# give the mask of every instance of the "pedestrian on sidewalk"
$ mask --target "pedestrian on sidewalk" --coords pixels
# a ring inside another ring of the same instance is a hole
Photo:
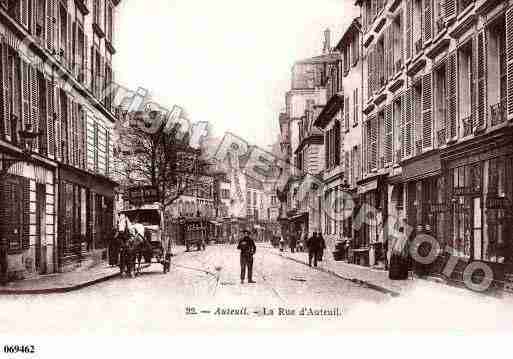
[[[0,241],[0,285],[4,286],[7,284],[8,278],[8,251],[9,247],[8,240],[5,238],[1,238]]]
[[[254,240],[250,236],[249,230],[243,230],[243,238],[239,241],[237,249],[240,250],[241,279],[241,284],[243,284],[246,276],[246,269],[248,276],[248,283],[255,283],[252,278],[253,270],[253,256],[256,251],[256,246]]]
[[[279,244],[280,252],[283,252],[284,250],[284,246],[285,242],[284,237],[282,234],[280,237]]]
[[[325,241],[323,237],[321,232],[318,232],[318,234],[319,240],[318,238],[319,244],[318,257],[318,261],[322,261],[323,259],[324,249],[325,251],[326,246]]]
[[[297,239],[298,233],[296,232],[292,232],[290,236],[290,242],[289,246],[290,246],[291,253],[294,253],[296,248],[297,243]]]
[[[311,268],[312,264],[312,260],[315,268],[316,266],[317,268],[318,255],[320,247],[320,237],[319,237],[317,232],[313,232],[312,236],[310,238],[307,243],[309,260],[309,265]]]
[[[408,279],[409,269],[409,244],[407,236],[404,233],[404,228],[400,227],[398,236],[392,244],[391,249],[391,256],[389,266],[389,278],[393,280],[403,280]]]

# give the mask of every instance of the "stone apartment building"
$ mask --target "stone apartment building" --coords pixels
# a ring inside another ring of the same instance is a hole
[[[511,280],[513,252],[512,240],[513,150],[511,121],[513,114],[513,3],[509,1],[477,0],[416,0],[408,1],[360,0],[356,3],[361,7],[363,35],[363,178],[358,182],[362,200],[378,209],[388,220],[384,230],[392,234],[400,225],[409,228],[414,234],[425,233],[431,235],[459,261],[450,278],[461,282],[464,268],[471,261],[483,262],[494,268],[496,283]],[[373,242],[380,242],[379,233],[384,224],[377,222],[375,228],[369,227],[361,242],[362,246],[371,247]],[[444,265],[445,255],[429,268],[430,272],[439,273]]]
[[[361,249],[358,243],[358,232],[354,232],[352,224],[353,216],[350,211],[354,203],[358,203],[357,183],[361,175],[361,98],[362,88],[361,31],[360,18],[355,18],[345,31],[334,50],[340,55],[336,62],[330,64],[328,68],[327,81],[327,103],[316,119],[314,125],[323,130],[324,137],[325,155],[322,178],[323,185],[318,194],[318,200],[322,205],[319,228],[328,244],[332,246],[339,240],[353,238],[353,245],[356,255]]]
[[[100,257],[104,250],[108,234],[113,227],[113,202],[115,182],[111,181],[112,145],[112,130],[115,120],[112,111],[112,96],[101,93],[112,81],[112,58],[115,53],[115,12],[120,0],[37,0],[14,0],[0,2],[0,103],[0,154],[4,173],[1,184],[1,233],[9,242],[8,270],[10,278],[21,278],[66,270],[84,259]],[[40,134],[31,157],[22,157],[20,130],[37,130]]]

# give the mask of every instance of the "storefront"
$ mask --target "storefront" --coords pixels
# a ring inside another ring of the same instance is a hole
[[[494,139],[484,139],[477,143],[471,143],[456,149],[452,149],[445,154],[443,159],[446,166],[444,173],[445,180],[448,190],[446,232],[446,250],[450,252],[460,260],[451,274],[451,279],[459,282],[463,280],[463,272],[467,264],[472,261],[484,262],[492,268],[496,285],[501,285],[505,282],[510,282],[513,271],[513,145],[510,135]]]
[[[55,199],[54,177],[55,169],[51,163],[41,162],[35,164],[21,161],[12,165],[0,184],[0,233],[8,242],[8,279],[13,280],[33,277],[42,274],[52,273],[56,271],[54,252],[56,247],[55,228],[55,211],[54,207]],[[0,155],[3,159],[11,158],[6,155]]]
[[[65,271],[73,268],[75,264],[85,260],[97,261],[103,258],[114,227],[114,188],[116,184],[107,178],[96,176],[71,168],[61,167],[59,171],[58,192],[58,236],[59,240],[58,257],[58,263],[60,270]]]
[[[355,212],[357,213],[359,225],[355,229],[354,238],[352,244],[352,254],[354,263],[365,266],[371,266],[383,264],[385,260],[384,235],[383,226],[387,217],[388,198],[387,185],[385,182],[385,176],[380,175],[375,177],[366,179],[358,183],[358,188],[359,202]]]

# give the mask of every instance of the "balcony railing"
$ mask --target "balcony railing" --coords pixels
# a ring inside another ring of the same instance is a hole
[[[398,59],[395,63],[395,70],[396,72],[400,72],[403,66],[402,59]]]
[[[422,153],[422,140],[418,140],[415,142],[416,148],[416,155],[418,155]]]
[[[438,17],[436,21],[436,29],[437,33],[440,33],[445,27],[445,22],[443,18],[442,17]]]
[[[495,126],[502,123],[506,121],[506,102],[507,101],[504,100],[500,101],[500,102],[490,106],[491,124],[491,126]]]
[[[446,134],[446,129],[441,129],[437,131],[437,142],[439,146],[442,146],[446,144],[447,143]]]
[[[472,120],[472,116],[471,115],[467,117],[463,119],[462,118],[463,133],[463,137],[465,137],[471,135],[473,132]]]
[[[415,49],[416,53],[420,53],[422,51],[423,45],[422,38],[419,38],[415,43]]]

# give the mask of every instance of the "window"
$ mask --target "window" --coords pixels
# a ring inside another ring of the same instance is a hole
[[[349,132],[350,126],[350,97],[348,96],[347,95],[344,99],[344,126],[345,132]]]
[[[435,25],[434,30],[436,35],[437,34],[439,33],[444,29],[445,25],[443,14],[444,1],[442,0],[434,0],[434,17]]]
[[[112,43],[113,41],[113,6],[111,2],[110,1],[106,1],[106,20],[105,18],[106,26],[106,40]]]
[[[385,76],[386,76],[384,64],[385,64],[385,56],[384,37],[382,37],[378,40],[377,45],[377,52],[374,61],[376,61],[375,67],[376,65],[377,84],[377,88],[378,90],[382,88],[385,84]]]
[[[68,14],[66,9],[59,1],[59,7],[58,5],[59,10],[60,28],[59,26],[60,36],[59,34],[60,42],[60,53],[59,55],[65,59],[69,56],[66,51],[68,43]]]
[[[415,146],[414,154],[419,154],[422,150],[422,81],[417,81],[413,87],[413,110],[414,124],[415,132],[414,130]]]
[[[422,38],[422,32],[423,26],[422,17],[423,9],[422,4],[422,0],[413,0],[413,42],[414,54],[417,54],[421,52],[423,47]]]
[[[394,163],[398,163],[400,160],[402,151],[401,146],[402,140],[401,135],[401,128],[402,106],[402,102],[400,97],[393,102],[393,143],[394,141],[393,149],[396,151],[393,153],[394,157]]]
[[[458,56],[459,100],[459,115],[461,126],[461,131],[460,136],[464,137],[470,135],[472,132],[472,105],[475,101],[474,97],[473,80],[473,50],[472,41],[469,41],[459,48]]]
[[[366,123],[367,129],[366,137],[367,141],[367,148],[368,170],[371,171],[377,169],[377,122],[376,116],[372,116]]]
[[[376,129],[377,134],[376,139],[376,148],[377,152],[376,154],[377,164],[377,168],[383,168],[385,161],[385,144],[384,133],[385,115],[385,111],[380,111],[377,116]]]
[[[348,74],[350,66],[350,46],[348,43],[344,48],[344,76],[346,76]]]
[[[447,87],[446,64],[445,62],[435,68],[434,72],[435,90],[434,95],[435,99],[435,116],[436,122],[435,127],[438,132],[445,131],[446,125],[446,120],[447,108],[446,104],[447,92]]]
[[[391,35],[393,39],[393,53],[391,61],[393,61],[393,72],[394,74],[398,72],[402,69],[403,63],[402,55],[403,53],[403,42],[404,37],[402,32],[403,30],[403,21],[402,12],[400,12],[399,15],[394,18],[392,34]]]
[[[505,30],[505,21],[504,17],[500,17],[488,28],[487,57],[487,89],[488,101],[490,112],[491,125],[494,126],[506,121],[506,86],[507,82],[506,75],[506,61]]]
[[[357,62],[358,64],[359,56],[359,48],[360,44],[359,39],[359,32],[357,31],[354,36],[352,48],[353,48],[352,54],[353,60],[353,66],[356,66]]]

